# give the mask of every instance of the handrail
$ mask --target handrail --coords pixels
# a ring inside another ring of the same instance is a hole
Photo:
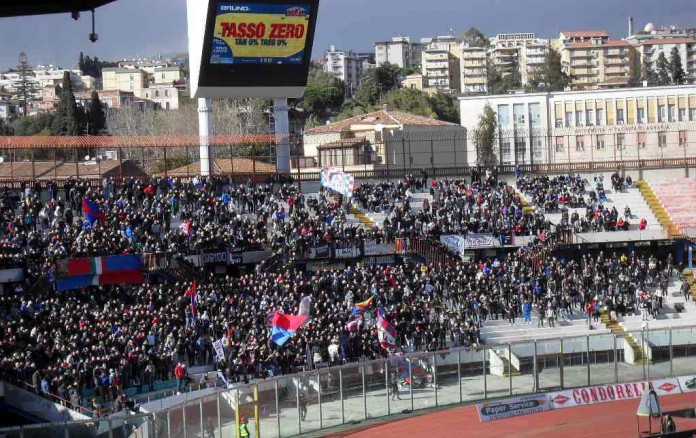
[[[15,379],[13,379],[9,382],[16,385],[21,385],[27,387],[28,391],[34,393],[34,394],[60,404],[70,409],[91,417],[95,419],[95,413],[91,410],[84,407],[80,405],[74,406],[73,402],[64,399],[60,397],[49,392],[42,391],[38,388],[30,383]]]

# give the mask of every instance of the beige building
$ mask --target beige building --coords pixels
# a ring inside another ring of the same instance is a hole
[[[461,44],[454,36],[443,36],[431,39],[426,44],[421,56],[421,66],[426,88],[449,93],[458,92],[461,88],[460,66]]]
[[[414,89],[418,90],[423,91],[424,87],[424,76],[420,73],[414,73],[416,74],[407,75],[401,83],[402,88],[410,89]]]
[[[465,94],[484,94],[488,92],[487,83],[487,48],[483,47],[469,47],[463,44],[461,50],[462,52],[460,57],[461,61],[460,72],[461,70],[461,92]]]
[[[561,54],[563,64],[567,74],[571,77],[571,86],[572,90],[604,89],[619,88],[628,86],[632,63],[632,57],[635,56],[635,51],[629,42],[622,40],[610,40],[598,37],[581,42],[575,42],[563,45]]]
[[[463,126],[470,131],[476,129],[479,117],[487,103],[496,112],[499,127],[498,154],[502,164],[529,164],[576,163],[677,158],[692,156],[696,141],[696,86],[670,86],[668,87],[632,88],[570,92],[536,93],[460,98],[460,112]],[[471,165],[476,162],[476,151],[472,144],[468,153]]]
[[[149,87],[142,90],[140,95],[136,97],[147,99],[152,101],[160,108],[164,110],[179,110],[179,89],[170,84],[154,84]]]
[[[370,170],[380,168],[419,168],[450,167],[467,163],[466,148],[466,129],[459,125],[398,111],[381,110],[326,125],[305,130],[304,139],[304,159],[296,161],[305,163],[303,167],[311,168],[336,166],[351,170]]]
[[[102,72],[103,90],[116,90],[133,92],[137,96],[141,95],[142,89],[147,88],[148,82],[148,76],[145,71],[138,69],[116,68],[103,68]]]
[[[150,82],[156,84],[170,84],[182,81],[184,80],[183,72],[180,66],[176,66],[160,67],[155,68],[153,72],[150,76]]]

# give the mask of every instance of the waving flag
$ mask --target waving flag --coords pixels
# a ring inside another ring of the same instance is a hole
[[[371,296],[371,297],[361,302],[359,302],[355,304],[352,312],[352,316],[357,316],[361,315],[371,306],[373,301],[374,301],[374,295]]]
[[[92,226],[98,219],[102,225],[105,224],[105,217],[104,213],[100,211],[99,205],[94,201],[87,198],[82,198],[82,207],[84,215],[87,221],[89,221]]]
[[[272,324],[272,341],[279,346],[284,345],[305,322],[309,317],[305,315],[289,315],[276,312],[273,317]]]
[[[192,313],[195,317],[196,312],[197,298],[197,284],[196,280],[194,280],[191,287],[186,289],[186,293],[185,291],[186,296],[190,298],[190,308]]]
[[[363,324],[363,320],[362,316],[356,316],[358,317],[353,317],[348,320],[345,327],[348,332],[352,332],[359,331],[361,327]]]
[[[192,230],[192,221],[190,220],[185,220],[181,226],[181,230],[183,234],[187,236],[191,236]]]
[[[76,258],[57,262],[53,276],[56,280],[56,290],[60,292],[90,286],[125,284],[139,284],[144,282],[142,260],[139,255],[126,254],[109,256]]]
[[[387,320],[384,313],[384,309],[380,307],[377,313],[376,325],[378,329],[378,338],[382,347],[386,349],[392,348],[396,346],[396,329]]]
[[[304,296],[300,302],[298,314],[300,316],[306,316],[307,318],[305,322],[302,324],[304,325],[308,324],[311,319],[311,298],[308,296]]]

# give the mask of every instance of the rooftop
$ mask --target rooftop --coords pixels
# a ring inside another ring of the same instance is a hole
[[[230,174],[235,173],[239,174],[254,173],[271,173],[276,172],[276,166],[265,162],[244,158],[216,158],[214,162],[214,173],[219,174]],[[167,171],[167,176],[179,176],[196,175],[200,173],[200,161]],[[157,176],[163,176],[163,173]]]
[[[435,119],[416,115],[400,111],[384,110],[380,110],[374,112],[354,117],[326,125],[309,129],[304,132],[307,134],[324,134],[341,132],[348,129],[354,125],[394,125],[441,126],[460,126],[460,125],[442,121]]]
[[[567,38],[583,38],[600,37],[604,37],[609,38],[609,33],[605,30],[583,30],[579,31],[561,31],[560,33]]]
[[[641,42],[641,45],[658,45],[671,44],[696,43],[696,39],[692,38],[653,38],[655,39],[646,40]]]

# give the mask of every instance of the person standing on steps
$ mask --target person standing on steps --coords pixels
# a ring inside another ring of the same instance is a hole
[[[390,385],[391,399],[392,401],[395,400],[395,396],[398,400],[401,400],[399,392],[398,379],[397,373],[392,373],[390,381]]]

